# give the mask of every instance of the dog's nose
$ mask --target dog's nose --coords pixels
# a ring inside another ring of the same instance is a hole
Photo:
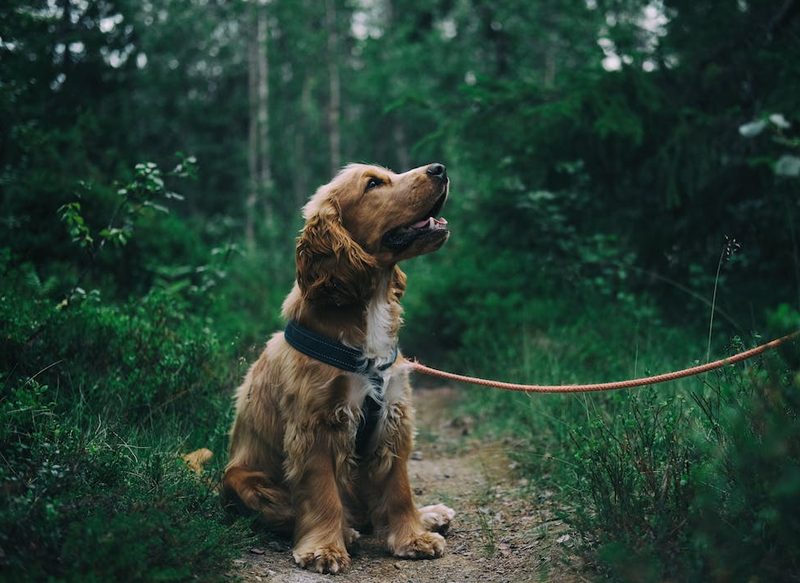
[[[443,164],[435,163],[428,166],[425,172],[429,175],[443,180],[447,178],[446,168]]]

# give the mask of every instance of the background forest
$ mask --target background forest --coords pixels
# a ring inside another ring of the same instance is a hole
[[[410,262],[403,349],[430,364],[511,380],[545,383],[595,382],[678,368],[749,345],[800,326],[800,136],[800,2],[793,0],[274,0],[264,3],[216,0],[3,0],[0,14],[0,575],[11,580],[214,580],[254,535],[247,524],[225,518],[210,487],[187,474],[177,454],[205,446],[217,453],[210,477],[223,466],[232,390],[267,336],[282,326],[278,309],[294,278],[294,244],[304,200],[348,161],[376,162],[399,171],[436,160],[447,164],[452,196],[445,211],[454,235],[442,252]],[[485,434],[514,436],[519,469],[536,488],[552,488],[580,539],[589,577],[631,581],[796,581],[800,570],[800,358],[796,348],[696,380],[612,395],[526,397],[465,389],[465,405]]]

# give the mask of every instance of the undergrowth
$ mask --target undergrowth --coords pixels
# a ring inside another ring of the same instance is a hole
[[[156,167],[138,166],[123,195],[99,186],[85,191],[78,205],[65,201],[58,220],[32,235],[40,247],[60,250],[50,261],[26,252],[33,244],[26,239],[0,248],[0,567],[3,577],[15,580],[212,580],[226,578],[233,559],[253,536],[247,524],[229,520],[219,507],[213,487],[221,472],[232,411],[230,394],[265,337],[279,327],[278,307],[292,280],[292,264],[285,259],[292,232],[276,246],[277,254],[239,252],[231,227],[223,219],[201,226],[167,213],[161,202],[145,205],[167,195]],[[580,549],[599,575],[622,581],[796,580],[800,565],[800,521],[794,507],[800,495],[800,382],[797,349],[789,349],[700,378],[611,394],[529,396],[471,389],[466,404],[485,432],[512,434],[524,445],[512,453],[532,485],[558,491],[558,506],[582,542]],[[558,384],[619,379],[682,368],[706,352],[706,335],[701,328],[668,326],[657,304],[625,284],[627,255],[593,241],[566,250],[584,258],[568,277],[555,276],[548,265],[520,261],[515,253],[468,254],[457,240],[441,259],[421,258],[407,266],[411,281],[405,303],[409,320],[402,339],[409,353],[470,373],[520,381]],[[209,447],[217,456],[201,479],[188,473],[179,455],[200,447]],[[771,331],[798,329],[798,313],[787,308],[774,312]],[[716,352],[729,352],[761,341],[754,335],[717,343]],[[494,551],[494,534],[488,521],[483,531],[488,554]],[[449,257],[459,257],[459,264],[437,269]]]
[[[230,573],[231,562],[254,537],[248,522],[224,515],[215,488],[225,462],[228,429],[232,420],[232,393],[251,355],[275,327],[279,303],[291,275],[281,263],[262,253],[240,254],[226,233],[204,231],[145,202],[163,198],[164,185],[153,165],[140,165],[126,192],[115,195],[101,189],[83,193],[80,204],[65,205],[59,214],[73,245],[63,240],[64,226],[45,233],[65,250],[59,261],[35,262],[9,248],[0,249],[0,568],[2,580],[127,581],[225,580]],[[216,453],[202,477],[190,473],[180,456],[202,446]],[[115,211],[101,212],[113,208],[113,195],[122,198]]]
[[[523,475],[535,486],[557,491],[559,512],[581,538],[581,552],[599,574],[616,581],[795,581],[800,563],[800,520],[794,507],[800,493],[800,369],[796,343],[783,351],[700,377],[667,384],[612,393],[577,395],[524,395],[468,388],[466,407],[486,434],[511,434],[529,445],[511,452]],[[473,336],[458,349],[450,364],[463,370],[523,382],[558,384],[612,380],[668,371],[692,365],[705,350],[704,337],[654,324],[654,315],[617,304],[610,319],[608,303],[577,305],[575,296],[552,293],[527,303],[502,343],[496,341],[501,330],[492,331],[491,308],[474,312],[481,335]],[[784,307],[772,317],[774,334],[798,328],[797,313]],[[762,342],[765,338],[755,337],[717,347],[728,354]]]

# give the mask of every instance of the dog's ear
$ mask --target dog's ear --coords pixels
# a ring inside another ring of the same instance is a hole
[[[351,304],[370,295],[375,287],[374,274],[376,263],[373,257],[366,253],[360,245],[352,239],[342,224],[339,210],[332,202],[326,202],[319,207],[307,220],[298,240],[296,249],[297,281],[301,291],[306,299],[327,302],[339,305]]]

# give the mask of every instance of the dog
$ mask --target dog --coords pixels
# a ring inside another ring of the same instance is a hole
[[[440,558],[445,548],[444,533],[456,513],[442,504],[416,508],[406,465],[413,447],[414,416],[408,370],[397,350],[397,339],[402,320],[401,300],[406,287],[406,276],[396,264],[403,260],[438,250],[450,236],[446,220],[437,218],[450,192],[446,168],[437,162],[398,174],[381,167],[358,164],[346,166],[330,183],[319,188],[303,208],[305,223],[296,245],[296,282],[283,304],[282,314],[289,323],[285,331],[274,334],[236,392],[235,420],[231,431],[229,460],[221,483],[224,502],[257,514],[270,529],[294,533],[293,558],[299,566],[322,573],[336,573],[350,566],[349,550],[360,535],[357,529],[372,528],[394,556],[405,558]]]

